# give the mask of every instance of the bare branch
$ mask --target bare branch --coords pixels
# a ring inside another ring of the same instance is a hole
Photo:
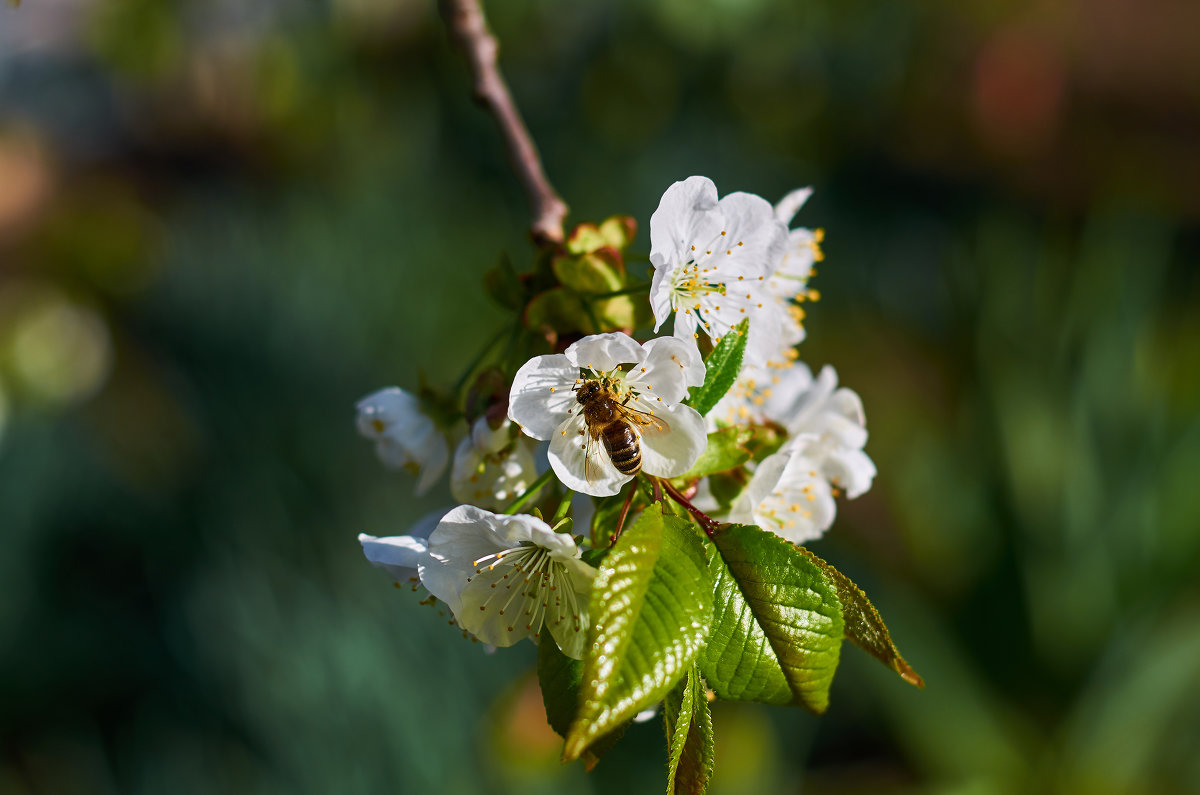
[[[563,224],[568,208],[551,185],[543,169],[537,149],[517,109],[497,63],[499,44],[488,27],[478,0],[440,0],[439,7],[452,40],[465,56],[472,76],[474,97],[494,117],[502,132],[511,164],[524,186],[533,214],[531,232],[537,243],[561,243],[564,237]]]

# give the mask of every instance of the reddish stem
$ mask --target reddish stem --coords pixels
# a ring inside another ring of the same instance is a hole
[[[676,488],[668,480],[655,478],[656,485],[660,484],[669,496],[693,515],[699,523],[704,532],[711,538],[718,527],[719,523],[697,508]]]
[[[631,481],[627,496],[625,500],[614,532],[610,538],[610,547],[615,544],[621,533],[628,513],[630,509],[633,497],[637,489],[637,480]]]

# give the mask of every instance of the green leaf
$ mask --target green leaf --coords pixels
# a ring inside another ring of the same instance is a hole
[[[563,654],[550,633],[548,626],[543,626],[538,647],[537,673],[548,722],[554,731],[565,738],[577,712],[579,685],[582,673],[582,663]]]
[[[740,466],[750,460],[751,454],[745,445],[754,435],[754,430],[744,426],[732,426],[709,433],[706,447],[692,468],[678,478],[680,480],[691,480],[730,470]]]
[[[687,675],[668,695],[664,702],[664,724],[667,737],[669,769],[667,795],[685,794],[696,795],[706,792],[713,771],[714,751],[714,736],[710,709],[704,686],[697,666],[693,664]]]
[[[818,714],[827,709],[829,688],[838,664],[844,624],[836,590],[810,554],[780,537],[754,526],[730,525],[713,534],[709,568],[713,579],[714,614],[709,640],[699,662],[709,684],[720,698],[802,706]]]
[[[824,573],[836,590],[842,607],[845,637],[878,659],[898,674],[907,682],[919,688],[924,688],[923,680],[898,652],[878,611],[859,587],[837,569],[807,550],[803,550]]]
[[[735,382],[740,371],[748,335],[748,318],[724,336],[705,360],[706,374],[704,383],[699,387],[692,390],[687,403],[702,415],[707,415]]]
[[[569,731],[564,756],[566,762],[578,757],[594,742],[663,697],[688,668],[704,644],[712,614],[711,587],[703,545],[688,521],[673,516],[663,517],[659,503],[649,506],[633,524],[626,529],[600,565],[589,601],[588,650],[583,665],[579,711]]]
[[[577,713],[583,664],[563,654],[554,640],[547,626],[543,626],[538,648],[537,672],[548,723],[555,732],[565,738]],[[587,768],[590,770],[604,753],[611,749],[624,733],[631,721],[625,723],[589,747],[583,754]]]

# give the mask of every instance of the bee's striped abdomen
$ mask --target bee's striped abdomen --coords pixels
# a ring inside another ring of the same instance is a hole
[[[639,439],[635,431],[628,423],[620,422],[612,422],[603,429],[601,436],[602,442],[615,468],[624,475],[635,475],[640,471],[642,460]]]

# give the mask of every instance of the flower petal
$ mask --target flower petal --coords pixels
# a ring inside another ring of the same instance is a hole
[[[565,583],[551,595],[547,594],[545,609],[545,623],[556,643],[566,656],[578,660],[583,658],[588,625],[587,605],[588,601],[588,590],[578,590],[571,581]]]
[[[813,193],[813,189],[809,186],[791,191],[775,205],[774,210],[775,217],[785,225],[789,225],[797,213]]]
[[[555,354],[535,357],[522,366],[515,376],[510,395],[508,415],[511,420],[521,426],[524,432],[536,439],[545,440],[550,439],[575,403],[575,395],[571,390],[578,376],[578,369],[565,355]]]
[[[614,370],[620,364],[627,364],[639,362],[643,359],[645,354],[641,346],[628,335],[616,332],[587,336],[568,347],[564,353],[569,362],[577,368],[593,369],[600,373]]]
[[[449,459],[449,444],[442,434],[435,432],[422,449],[424,457],[420,464],[420,476],[415,491],[416,495],[420,496],[428,492],[441,476],[446,469]]]
[[[689,344],[674,337],[659,337],[644,343],[645,358],[640,368],[634,368],[627,380],[630,384],[643,385],[652,386],[654,395],[669,403],[678,403],[687,397],[688,388],[701,385],[705,377],[706,369],[694,344]]]
[[[650,260],[655,268],[665,268],[670,271],[687,262],[689,247],[701,238],[701,245],[720,233],[720,219],[715,216],[718,199],[716,186],[710,179],[700,176],[692,176],[667,188],[650,220],[651,253]]]
[[[379,538],[375,536],[363,533],[358,536],[364,554],[369,562],[374,566],[385,569],[396,582],[404,582],[416,576],[418,566],[429,561],[427,540],[409,535]]]
[[[609,496],[617,494],[623,484],[631,479],[616,470],[599,440],[588,443],[585,425],[582,417],[577,416],[572,417],[558,429],[551,440],[549,450],[549,461],[556,475],[568,489],[594,496]],[[591,447],[591,463],[589,464],[585,447]]]
[[[642,434],[642,468],[647,474],[663,477],[674,477],[682,474],[691,468],[706,447],[707,439],[705,420],[696,410],[688,406],[659,404],[654,414],[669,423],[670,431]]]
[[[773,271],[782,256],[787,239],[787,228],[775,219],[773,208],[766,200],[756,195],[742,192],[736,192],[727,195],[720,200],[719,207],[724,217],[724,239],[730,243],[727,257],[715,259],[725,271],[727,262],[742,276],[767,276]]]

